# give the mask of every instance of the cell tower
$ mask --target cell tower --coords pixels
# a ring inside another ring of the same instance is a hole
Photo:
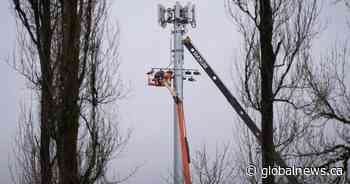
[[[183,69],[184,61],[184,51],[183,40],[186,28],[188,24],[193,28],[196,28],[196,23],[195,6],[190,3],[183,7],[178,1],[172,8],[166,8],[162,5],[158,5],[158,22],[161,27],[166,28],[168,24],[173,24],[171,33],[173,38],[173,45],[171,51],[173,62],[173,68],[169,69],[173,72],[173,77],[172,87],[176,97],[182,100],[183,98],[183,81],[187,79],[189,81],[194,81],[193,75],[197,75],[200,73],[196,70]],[[177,114],[177,105],[178,104],[174,103],[174,171],[173,169],[174,184],[182,184],[185,179],[183,168],[183,161],[181,149],[180,137],[179,118]],[[158,70],[162,70],[160,67]]]
[[[261,130],[258,127],[248,114],[217,75],[208,63],[193,44],[190,37],[183,39],[187,24],[190,24],[194,29],[196,26],[195,11],[195,7],[189,3],[183,8],[178,1],[175,5],[173,8],[164,9],[166,8],[160,4],[158,7],[158,17],[159,23],[164,29],[169,24],[173,24],[173,28],[172,32],[174,41],[173,49],[171,49],[174,61],[174,65],[173,68],[153,68],[148,74],[148,84],[152,86],[163,87],[167,87],[174,98],[174,180],[174,184],[191,184],[191,179],[189,169],[189,154],[187,138],[185,128],[183,105],[183,80],[194,81],[193,75],[199,75],[198,70],[193,70],[183,69],[184,45],[187,49],[225,97],[231,106],[237,113],[249,129],[257,139],[258,143],[262,144]],[[278,165],[284,168],[288,168],[288,166],[282,158],[279,153],[275,151],[271,153]],[[287,179],[292,183],[298,184],[298,178],[292,175],[286,175]]]

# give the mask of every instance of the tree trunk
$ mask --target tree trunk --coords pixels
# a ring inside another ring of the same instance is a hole
[[[79,105],[78,107],[79,90],[80,86],[78,76],[80,64],[79,66],[80,36],[80,25],[78,13],[78,4],[77,0],[65,0],[63,3],[63,18],[62,22],[63,34],[62,60],[60,62],[59,72],[61,77],[60,84],[60,113],[59,130],[58,147],[57,151],[59,155],[58,159],[60,174],[60,184],[75,184],[79,183],[79,179],[77,151],[77,145],[79,122]]]
[[[262,164],[263,168],[268,168],[274,166],[274,160],[271,153],[273,153],[274,148],[273,135],[273,93],[272,88],[273,80],[274,62],[275,58],[274,56],[272,43],[273,27],[273,21],[271,4],[270,0],[260,0],[260,14],[261,22],[259,26],[260,31],[261,57],[261,110],[262,118],[261,116],[262,130]],[[263,179],[263,184],[274,184],[274,175],[269,175]]]
[[[39,43],[41,43],[37,45],[39,51],[40,63],[42,73],[41,80],[41,84],[42,88],[41,93],[41,103],[40,136],[40,162],[41,184],[50,184],[52,177],[51,159],[50,150],[50,146],[52,127],[54,120],[53,114],[54,108],[52,99],[52,95],[49,90],[52,89],[52,72],[50,67],[51,63],[51,23],[50,2],[44,0],[41,4],[43,13],[42,25],[39,27],[41,36]]]
[[[50,120],[50,109],[51,109],[50,105],[48,92],[45,90],[43,90],[41,96],[42,94],[41,109],[41,114],[40,135],[40,156],[41,184],[51,184],[52,172],[50,165],[50,138],[51,134],[50,125],[52,123]]]

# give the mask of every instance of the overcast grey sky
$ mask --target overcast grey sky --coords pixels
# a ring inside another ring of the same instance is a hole
[[[122,101],[119,105],[120,118],[123,128],[132,128],[133,132],[130,143],[121,158],[112,162],[111,166],[111,172],[125,174],[135,166],[142,165],[141,169],[128,183],[138,184],[145,183],[165,183],[161,178],[167,176],[172,169],[173,137],[173,112],[172,99],[166,89],[147,87],[145,73],[152,67],[166,67],[169,62],[169,49],[170,27],[163,29],[157,24],[157,4],[161,3],[168,7],[173,5],[175,1],[145,0],[115,0],[111,14],[112,18],[118,21],[121,30],[120,47],[121,72],[124,81],[130,83],[133,88],[129,98]],[[203,72],[196,83],[186,82],[184,87],[185,113],[191,152],[200,149],[204,142],[212,153],[215,149],[215,146],[231,140],[233,133],[239,133],[234,130],[233,123],[238,123],[235,114],[222,95]],[[188,28],[188,34],[210,64],[231,90],[234,91],[234,82],[231,77],[232,65],[240,47],[240,37],[235,31],[235,27],[227,15],[224,6],[224,0],[219,1],[207,0],[194,0],[197,10],[197,29]],[[0,97],[1,104],[0,109],[1,120],[0,131],[0,183],[10,183],[8,165],[17,125],[16,122],[21,101],[25,100],[24,92],[25,86],[21,77],[4,63],[0,61],[0,82],[1,86]],[[324,51],[327,45],[335,43],[335,40],[343,39],[347,33],[344,28],[345,20],[345,12],[341,6],[331,6],[327,3],[324,7],[325,12],[322,16],[323,20],[329,22],[327,29],[314,44],[316,53]],[[8,1],[1,1],[0,6],[0,41],[0,56],[2,60],[10,56],[14,49],[15,33],[15,22]],[[185,64],[187,68],[200,68],[186,51]]]

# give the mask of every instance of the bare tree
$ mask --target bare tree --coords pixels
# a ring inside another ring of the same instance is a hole
[[[199,151],[197,151],[192,161],[193,175],[192,173],[194,183],[203,184],[225,184],[232,183],[235,169],[232,165],[231,155],[230,150],[228,145],[225,145],[221,151],[217,147],[214,157],[210,157],[207,151],[205,146]]]
[[[114,32],[107,26],[108,20],[108,10],[109,4],[107,0],[75,0],[51,1],[33,0],[12,0],[17,17],[19,30],[20,57],[16,59],[14,66],[27,80],[35,91],[39,100],[39,111],[35,109],[29,115],[23,125],[24,130],[19,138],[31,137],[33,141],[19,141],[19,148],[18,152],[20,156],[29,155],[19,160],[18,168],[27,179],[18,181],[18,183],[60,183],[64,184],[77,183],[106,183],[107,165],[114,155],[120,153],[127,143],[130,134],[123,136],[115,122],[114,117],[110,111],[111,107],[115,107],[115,102],[124,96],[124,88],[118,75],[118,31]],[[30,118],[35,111],[40,113],[37,119]],[[33,131],[35,122],[39,122],[38,131]],[[31,175],[36,176],[29,178],[24,175]],[[123,178],[115,182],[125,180]]]
[[[18,129],[18,133],[15,140],[16,144],[14,148],[15,157],[16,161],[14,164],[10,165],[10,171],[12,175],[12,179],[14,183],[40,183],[40,161],[39,163],[40,155],[38,145],[38,139],[36,130],[34,127],[35,116],[34,118],[32,113],[25,113],[27,112],[31,112],[31,110],[27,110],[24,105],[20,113],[21,117],[19,118]],[[16,171],[13,170],[16,169]]]
[[[322,61],[317,65],[305,65],[305,76],[307,88],[305,90],[308,96],[303,105],[303,109],[306,114],[310,116],[313,120],[318,122],[318,132],[317,136],[310,137],[304,142],[308,143],[308,149],[301,149],[297,154],[298,156],[303,158],[314,157],[317,161],[315,165],[318,167],[331,168],[337,167],[342,168],[342,175],[338,174],[327,178],[324,183],[350,183],[349,167],[350,153],[350,138],[349,134],[350,130],[350,102],[349,81],[350,79],[348,73],[350,66],[348,59],[350,50],[348,45],[346,44],[343,46],[338,46],[331,50],[328,56],[324,57]]]
[[[343,43],[339,43],[333,48],[329,49],[328,53],[322,54],[321,59],[317,61],[307,60],[302,69],[304,83],[304,99],[296,105],[317,125],[304,140],[304,146],[296,145],[297,149],[296,156],[302,159],[308,159],[312,158],[314,166],[321,168],[327,168],[329,172],[334,167],[342,169],[337,174],[333,174],[326,177],[313,177],[313,181],[308,183],[350,183],[349,169],[350,149],[350,139],[349,135],[350,127],[350,101],[349,82],[350,78],[348,72],[350,68],[349,59],[349,45],[346,41]],[[342,1],[348,9],[350,4],[346,1]]]
[[[271,153],[275,150],[282,153],[292,143],[299,133],[304,132],[304,128],[295,129],[296,126],[289,126],[289,128],[280,124],[287,125],[286,119],[280,114],[287,109],[292,110],[294,108],[294,100],[298,98],[300,88],[303,88],[301,79],[299,76],[301,66],[310,54],[310,46],[314,37],[318,32],[317,20],[319,13],[319,4],[317,0],[308,1],[298,0],[279,0],[275,1],[265,0],[250,1],[246,0],[228,0],[226,4],[230,14],[243,38],[243,62],[241,82],[242,81],[241,89],[243,101],[248,107],[253,109],[259,114],[263,138],[261,150],[262,167],[266,168],[274,166],[274,160]],[[263,183],[275,183],[275,178],[271,174],[266,178],[262,179]],[[277,124],[273,122],[280,119],[285,121]],[[296,125],[296,121],[291,125]]]

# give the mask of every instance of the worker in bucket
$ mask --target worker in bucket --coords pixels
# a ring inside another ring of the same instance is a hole
[[[149,76],[148,80],[148,84],[152,86],[161,86],[159,87],[165,86],[165,81],[169,86],[171,83],[171,81],[173,77],[173,72],[169,70],[167,71],[159,70],[154,74],[153,78],[151,77],[154,72],[152,71],[147,73],[148,77]]]

